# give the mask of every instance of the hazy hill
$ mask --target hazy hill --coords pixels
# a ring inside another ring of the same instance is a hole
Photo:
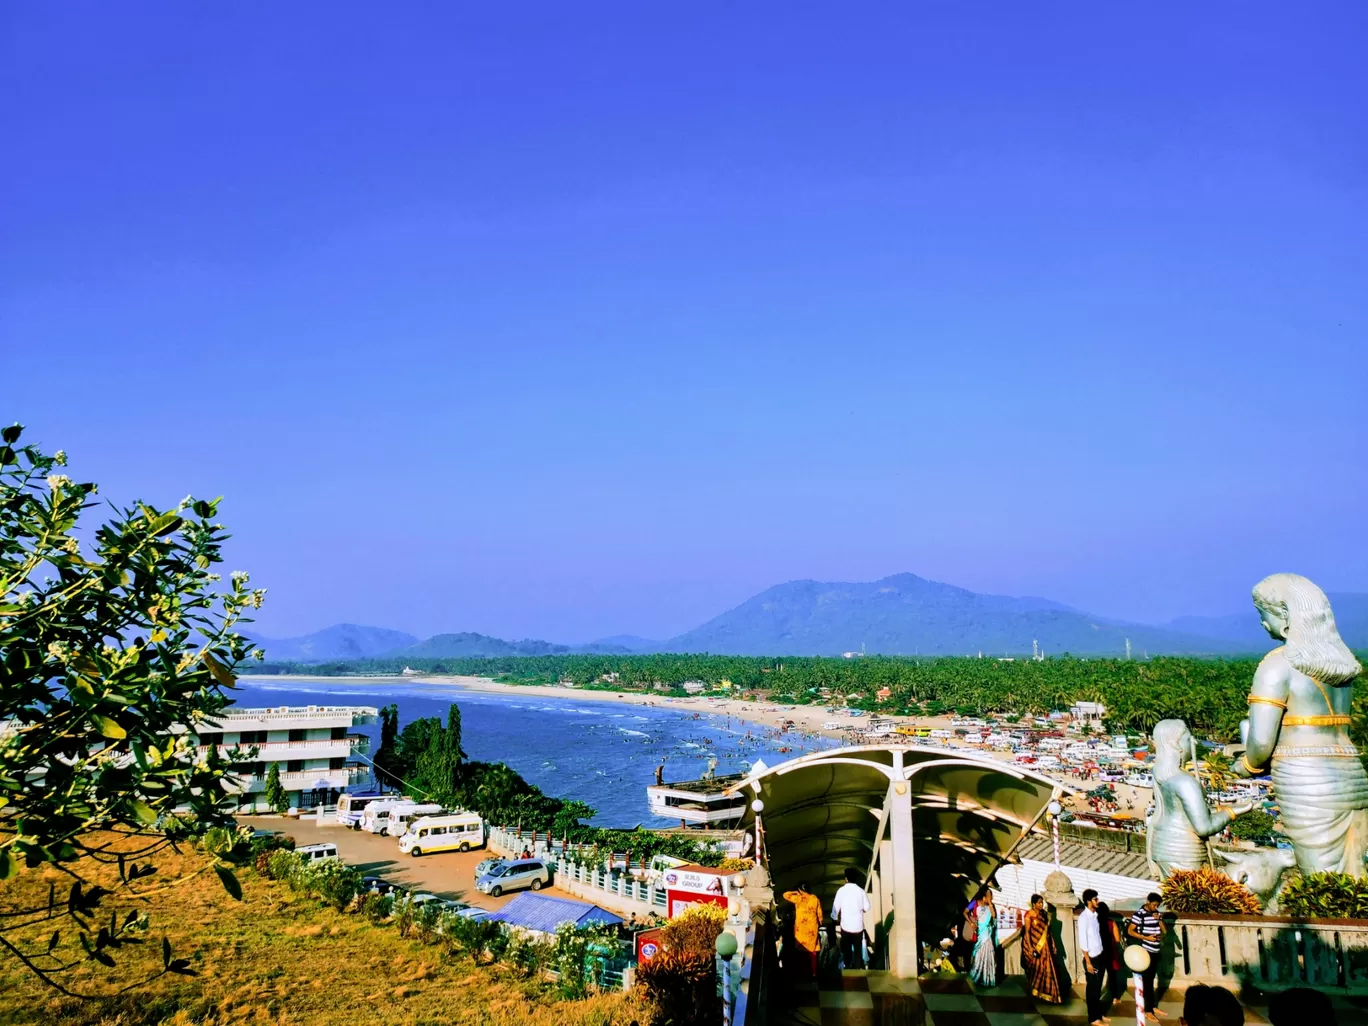
[[[268,660],[283,661],[318,662],[342,659],[362,659],[386,654],[415,644],[418,640],[415,636],[395,630],[351,624],[338,624],[313,633],[293,638],[279,639],[251,636],[264,651]]]
[[[423,658],[494,657],[516,655],[540,655],[566,653],[571,651],[571,647],[538,640],[508,641],[472,632],[438,634],[393,654]]]
[[[984,595],[906,573],[867,583],[796,581],[772,587],[701,626],[666,642],[665,651],[725,653],[743,655],[835,655],[848,651],[888,654],[954,655],[1031,653],[1033,640],[1049,655],[1124,655],[1126,638],[1130,638],[1133,653],[1214,653],[1257,650],[1259,646],[1183,633],[1175,630],[1104,620],[1043,598]]]
[[[1264,649],[1272,643],[1262,628],[1256,611],[1251,603],[1247,612],[1218,617],[1184,616],[1169,622],[1165,627],[1177,631],[1198,634]],[[1340,635],[1351,648],[1368,650],[1368,594],[1356,593],[1328,593]]]

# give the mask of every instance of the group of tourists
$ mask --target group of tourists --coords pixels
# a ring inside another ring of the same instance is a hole
[[[840,966],[848,970],[865,968],[864,955],[865,932],[864,917],[871,907],[864,887],[859,884],[857,872],[849,868],[845,874],[845,883],[838,889],[831,906],[830,940],[829,949],[833,954],[839,949]],[[809,976],[817,975],[824,917],[821,901],[809,891],[805,883],[800,883],[797,889],[785,892],[782,896],[794,906],[793,934],[794,942],[799,951],[799,964]]]

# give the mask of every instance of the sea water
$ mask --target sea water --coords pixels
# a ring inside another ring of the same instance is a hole
[[[758,758],[771,765],[837,744],[833,739],[783,732],[723,714],[696,713],[666,704],[644,705],[620,702],[472,691],[445,685],[406,681],[371,685],[244,678],[232,696],[241,707],[328,705],[398,706],[400,728],[420,717],[439,717],[445,723],[449,706],[455,702],[462,716],[462,746],[471,760],[505,763],[550,796],[584,801],[598,811],[592,822],[604,827],[669,826],[678,823],[651,815],[644,788],[655,782],[656,770],[664,760],[666,781],[699,778],[715,758],[717,775],[746,772]],[[379,746],[379,723],[350,728],[371,737],[371,757]]]

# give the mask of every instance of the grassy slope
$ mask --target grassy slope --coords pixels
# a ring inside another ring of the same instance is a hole
[[[160,968],[160,936],[168,936],[178,957],[190,958],[199,978],[164,977],[121,998],[82,1003],[55,995],[10,958],[0,957],[0,1025],[136,1026],[246,1023],[279,1026],[321,1026],[334,1023],[401,1024],[449,1023],[488,1026],[625,1026],[634,1019],[647,1021],[640,1007],[624,995],[606,995],[574,1003],[559,1003],[542,984],[520,980],[502,968],[477,967],[461,956],[454,960],[414,939],[401,939],[393,926],[372,926],[360,917],[338,914],[246,869],[239,871],[245,898],[240,904],[229,897],[210,874],[138,903],[121,898],[105,908],[146,908],[152,918],[146,944],[117,953],[118,970],[79,970],[63,980],[73,989],[85,991],[129,983],[141,971]],[[57,880],[59,896],[65,893],[63,879],[50,871],[30,871],[0,886],[0,910],[45,901],[49,879]],[[157,877],[169,879],[196,868],[203,860],[168,854]],[[52,931],[50,927],[33,931],[30,946],[41,946]]]

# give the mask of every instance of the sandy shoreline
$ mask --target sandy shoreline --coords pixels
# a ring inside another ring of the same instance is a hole
[[[796,706],[775,709],[769,704],[730,699],[712,700],[700,697],[669,698],[642,693],[560,687],[547,685],[516,685],[499,682],[486,677],[447,675],[352,677],[337,676],[271,675],[267,676],[243,676],[242,681],[255,683],[290,682],[324,683],[383,690],[385,686],[399,684],[447,685],[460,690],[565,700],[606,702],[727,716],[778,730],[787,721],[792,721],[796,730],[837,739],[844,736],[846,725],[857,726],[861,721],[826,712],[822,707]],[[839,719],[843,725],[839,730],[823,729],[822,723]],[[906,717],[894,717],[900,721],[913,719]]]
[[[243,682],[268,683],[309,682],[382,690],[387,686],[398,684],[446,685],[458,690],[563,700],[600,702],[650,707],[719,716],[729,716],[779,732],[791,720],[792,731],[839,740],[845,739],[847,729],[868,723],[868,716],[852,719],[818,706],[785,706],[735,699],[709,699],[701,697],[669,698],[644,693],[562,687],[547,685],[513,685],[478,676],[442,675],[353,677],[293,675],[243,676]],[[1143,809],[1149,800],[1149,790],[1117,784],[1123,808]],[[886,718],[899,723],[913,723],[933,728],[950,728],[951,717],[915,717],[886,714]],[[1011,762],[1012,754],[985,750],[953,741],[950,746],[954,751]],[[1048,771],[1041,771],[1071,789],[1085,790],[1094,785]],[[1078,811],[1087,811],[1080,795],[1072,803]],[[835,720],[841,724],[839,729],[825,729],[822,724]]]

